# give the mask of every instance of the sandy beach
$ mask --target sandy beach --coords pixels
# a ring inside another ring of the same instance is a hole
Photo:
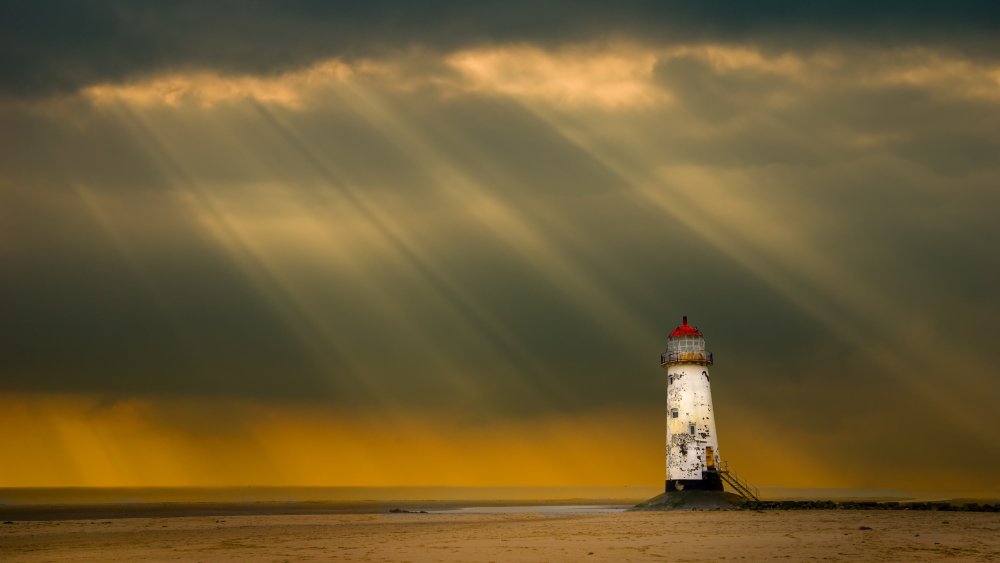
[[[856,511],[823,511],[600,513],[549,512],[382,514],[204,516],[97,520],[17,521],[0,526],[0,561],[115,560],[285,561],[290,560],[408,561],[599,561],[836,560],[903,561],[942,559],[976,561],[1000,561],[1000,513],[971,513]]]

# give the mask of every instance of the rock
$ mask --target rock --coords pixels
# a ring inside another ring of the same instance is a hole
[[[687,490],[685,491],[672,491],[653,498],[630,509],[632,511],[717,510],[732,510],[754,508],[763,503],[751,503],[746,501],[741,497],[735,494],[721,491],[707,491]]]
[[[919,510],[980,512],[1000,512],[1000,503],[994,504],[965,503],[961,505],[948,502],[930,502],[866,501],[848,500],[844,501],[812,500],[749,501],[730,493],[710,491],[677,491],[662,495],[636,506],[631,510],[753,510],[759,512],[767,510]]]

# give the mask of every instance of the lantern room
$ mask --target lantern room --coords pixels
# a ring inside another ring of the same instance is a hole
[[[695,327],[688,324],[686,315],[682,319],[682,324],[672,331],[668,338],[667,351],[661,355],[661,366],[666,366],[683,363],[690,363],[704,365],[712,365],[713,361],[712,354],[706,351],[705,340],[701,332]]]

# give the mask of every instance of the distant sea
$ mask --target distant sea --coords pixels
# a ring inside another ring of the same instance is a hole
[[[487,488],[461,487],[234,487],[218,488],[159,487],[155,488],[0,488],[0,521],[54,520],[100,520],[118,518],[144,518],[200,516],[303,514],[346,514],[400,512],[460,512],[485,508],[506,510],[558,513],[587,513],[596,511],[623,510],[660,492],[658,488],[648,487],[509,487]]]
[[[656,487],[259,487],[179,487],[111,488],[70,487],[60,488],[0,488],[0,506],[27,505],[46,505],[168,503],[353,503],[406,501],[413,502],[450,502],[495,501],[505,503],[514,501],[551,502],[584,501],[602,503],[638,502],[659,494],[660,489]]]

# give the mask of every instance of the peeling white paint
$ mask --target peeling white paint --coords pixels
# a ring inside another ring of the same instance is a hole
[[[720,459],[712,402],[708,361],[697,361],[676,360],[662,363],[667,370],[667,412],[666,461],[666,479],[671,480],[703,479],[702,473],[706,468],[706,447],[711,447],[716,459]],[[704,351],[704,339],[698,336],[701,346],[700,358],[710,358]],[[671,337],[667,352],[676,347],[675,338]],[[683,339],[689,342],[694,338],[687,336]]]

